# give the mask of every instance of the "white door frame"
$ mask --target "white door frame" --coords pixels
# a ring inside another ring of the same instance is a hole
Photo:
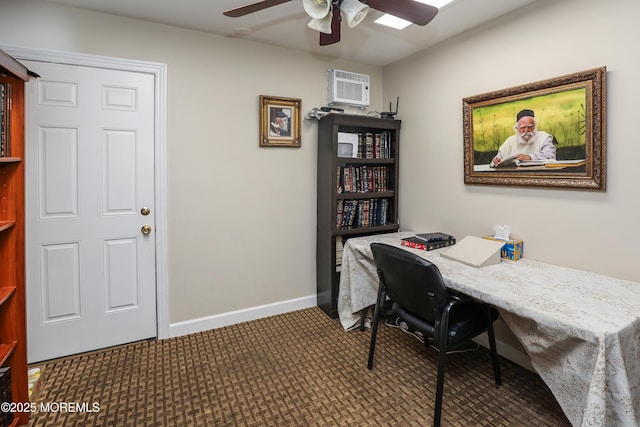
[[[166,64],[60,51],[45,49],[26,48],[11,46],[0,46],[0,48],[17,59],[50,62],[82,66],[97,67],[151,74],[155,76],[154,94],[155,98],[154,148],[155,152],[155,227],[154,234],[156,241],[156,298],[157,334],[159,339],[169,338],[168,297],[167,233],[166,141],[166,108],[167,68]]]

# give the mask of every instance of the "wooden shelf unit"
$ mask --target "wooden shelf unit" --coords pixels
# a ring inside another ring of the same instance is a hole
[[[336,249],[336,241],[343,244],[350,237],[378,234],[399,231],[398,206],[398,173],[400,120],[382,119],[358,115],[330,114],[318,120],[317,238],[316,256],[317,268],[317,304],[331,319],[338,316],[337,303],[340,275],[341,252]],[[388,157],[360,158],[338,157],[338,138],[340,132],[360,134],[387,134],[390,148]],[[379,206],[381,200],[386,200],[386,218],[382,222],[379,213],[374,225],[360,226],[356,223],[350,226],[339,226],[338,221],[338,211],[341,203],[344,209],[345,202],[352,200],[356,203],[368,201]],[[344,172],[338,168],[359,168],[366,167],[369,171],[381,166],[386,174],[382,191],[372,191],[371,186],[363,190],[345,191],[338,181]]]
[[[9,131],[6,136],[10,151],[6,157],[0,157],[0,258],[1,262],[0,267],[0,365],[11,367],[11,383],[12,401],[28,403],[28,381],[26,347],[25,257],[24,178],[24,86],[29,77],[28,69],[0,49],[0,82],[10,85],[10,108],[5,109],[5,114],[9,115]],[[28,424],[28,412],[14,413],[12,426]]]

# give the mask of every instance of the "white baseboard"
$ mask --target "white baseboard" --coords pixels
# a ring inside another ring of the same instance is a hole
[[[497,339],[496,340],[496,345],[498,354],[503,357],[519,365],[520,366],[533,372],[535,371],[531,364],[529,356],[521,351]],[[489,348],[489,343],[487,334],[485,333],[473,339],[476,342],[484,347]]]
[[[254,307],[186,321],[174,323],[169,325],[169,338],[176,337],[254,320],[261,318],[313,307],[317,306],[317,299],[315,294],[309,296],[291,300],[283,301],[261,306]],[[527,369],[535,372],[530,362],[530,359],[527,354],[497,339],[496,344],[499,355]],[[474,341],[487,348],[489,347],[487,334],[485,333],[475,338]]]
[[[317,296],[314,294],[309,296],[291,300],[276,302],[276,303],[239,310],[221,314],[174,323],[169,325],[169,337],[176,337],[231,325],[270,316],[313,307],[317,305]]]

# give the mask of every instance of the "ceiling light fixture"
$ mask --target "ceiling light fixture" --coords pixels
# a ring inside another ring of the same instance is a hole
[[[411,24],[411,22],[397,17],[389,14],[384,14],[373,22],[390,27],[396,29],[401,30],[405,28]],[[427,4],[435,7],[440,8],[456,0],[414,0],[420,3]]]
[[[439,9],[456,0],[414,0],[421,3],[430,5],[439,8]]]
[[[238,27],[234,29],[237,35],[244,36],[249,34],[253,31],[250,28],[246,27]]]
[[[397,17],[389,14],[385,14],[373,22],[383,25],[400,30],[404,29],[411,24],[411,22]]]
[[[362,22],[369,12],[369,6],[358,0],[343,0],[339,2],[335,2],[331,0],[303,0],[303,8],[307,14],[311,19],[308,24],[308,27],[317,31],[327,34],[331,34],[332,30],[333,8],[339,8],[338,13],[342,13],[349,28],[353,28]]]

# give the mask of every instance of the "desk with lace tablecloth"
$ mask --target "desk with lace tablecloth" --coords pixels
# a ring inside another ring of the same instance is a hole
[[[401,246],[401,237],[414,235],[408,232],[350,238],[344,246],[338,303],[338,311],[342,326],[348,330],[359,324],[360,311],[376,303],[378,279],[369,245],[373,242],[383,242],[409,250],[437,265],[449,287],[492,305],[499,310],[502,318],[526,350],[536,371],[549,387],[573,426],[640,426],[640,283],[617,279],[594,273],[567,268],[526,259],[515,262],[503,260],[498,264],[480,268],[476,268],[439,256],[444,249],[425,251]]]

